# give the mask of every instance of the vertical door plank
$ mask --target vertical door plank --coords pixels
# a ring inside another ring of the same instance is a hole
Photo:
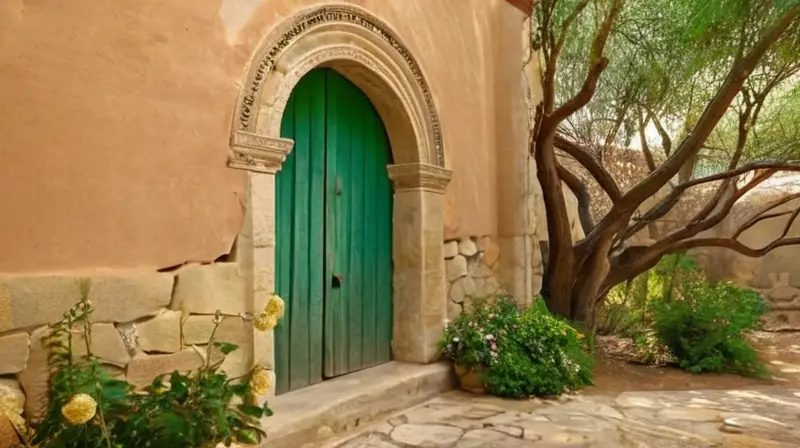
[[[381,172],[379,151],[385,149],[380,147],[376,138],[381,126],[374,111],[367,110],[364,119],[364,160],[363,183],[365,223],[364,232],[363,280],[362,303],[363,309],[361,325],[363,329],[362,342],[362,363],[364,368],[375,365],[377,361],[376,353],[378,341],[377,336],[377,290],[376,286],[378,245],[376,237],[380,219],[375,212],[380,206],[379,202],[382,198],[382,192],[378,190],[377,180]],[[367,104],[368,109],[372,106]]]
[[[275,290],[285,301],[285,314],[286,318],[281,320],[275,330],[274,339],[276,378],[276,393],[281,394],[290,390],[290,323],[288,317],[294,314],[293,294],[291,289],[292,263],[292,247],[293,235],[292,222],[293,218],[295,157],[296,151],[292,151],[284,163],[281,171],[276,178],[275,230],[276,234],[275,265]],[[295,96],[291,96],[287,104],[281,124],[281,137],[294,139]]]
[[[341,90],[348,93],[350,100],[349,128],[350,150],[350,176],[348,180],[350,203],[350,249],[348,275],[349,279],[346,290],[349,307],[349,347],[348,372],[356,371],[363,367],[362,353],[363,331],[362,316],[364,296],[363,291],[364,274],[363,270],[364,256],[364,246],[363,242],[367,217],[364,207],[364,154],[367,149],[365,135],[365,119],[368,112],[366,100],[361,92],[347,80],[337,76],[341,85]]]
[[[309,216],[310,241],[307,259],[309,270],[309,315],[308,319],[309,343],[309,380],[312,385],[323,380],[323,332],[325,281],[324,277],[325,213],[325,186],[326,164],[325,156],[326,134],[326,77],[324,72],[311,73],[314,85],[310,111],[311,125],[309,137],[311,150],[309,154],[310,203]]]

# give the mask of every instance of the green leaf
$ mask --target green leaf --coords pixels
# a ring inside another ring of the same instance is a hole
[[[239,346],[235,344],[225,342],[217,341],[213,344],[218,348],[219,348],[221,352],[225,355],[232,353],[234,351],[239,348]]]
[[[246,404],[242,404],[237,407],[244,413],[244,414],[259,418],[263,417],[264,411],[261,407]]]
[[[260,438],[257,432],[252,429],[243,429],[236,432],[236,437],[237,441],[242,442],[248,444],[255,444],[259,443]]]

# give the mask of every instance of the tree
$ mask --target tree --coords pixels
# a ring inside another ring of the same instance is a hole
[[[542,291],[550,310],[593,327],[596,308],[611,287],[633,278],[652,267],[666,254],[704,246],[725,247],[750,256],[760,256],[778,247],[800,243],[800,239],[785,237],[800,209],[793,213],[786,232],[765,248],[749,248],[737,240],[739,231],[727,238],[704,238],[697,235],[721,222],[743,195],[779,171],[800,171],[791,155],[797,147],[797,121],[779,125],[761,120],[765,115],[778,116],[789,110],[797,111],[797,74],[800,69],[800,0],[540,0],[533,8],[532,47],[540,59],[543,98],[536,108],[530,150],[534,156],[547,214],[548,256]],[[670,212],[694,187],[715,187],[684,229],[675,230],[649,245],[628,244],[631,237]],[[602,162],[604,149],[612,145],[627,145],[638,135],[650,174],[624,192]],[[596,220],[591,216],[585,182],[561,164],[556,154],[561,150],[582,165],[609,198],[610,208]],[[561,183],[577,193],[585,238],[573,243]],[[698,157],[725,154],[726,162],[723,171],[695,179],[691,178]],[[663,162],[657,163],[645,132],[650,125],[658,131]],[[640,210],[644,201],[666,188],[670,192],[650,210]],[[750,221],[772,218],[772,204],[756,212]],[[767,158],[761,151],[772,147]],[[784,101],[771,101],[777,94]]]

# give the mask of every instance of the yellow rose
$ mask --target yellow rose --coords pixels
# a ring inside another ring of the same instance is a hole
[[[258,317],[254,319],[254,325],[257,330],[261,331],[265,331],[274,329],[278,322],[278,318],[263,311]]]
[[[80,393],[73,396],[67,404],[62,407],[62,414],[71,424],[84,424],[89,421],[96,415],[97,403],[90,395]]]
[[[277,295],[273,294],[267,304],[265,308],[264,313],[274,316],[278,319],[282,318],[284,316],[285,308],[285,304],[281,297]]]
[[[250,381],[250,388],[254,395],[261,396],[266,395],[271,388],[270,377],[267,370],[263,366],[259,365],[253,369]]]

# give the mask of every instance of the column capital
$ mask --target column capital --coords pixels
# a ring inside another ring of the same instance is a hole
[[[294,146],[294,140],[259,135],[243,131],[235,131],[231,138],[228,165],[231,168],[263,173],[276,174],[280,169],[287,156]]]
[[[422,163],[408,163],[406,164],[396,164],[387,166],[389,178],[393,181],[396,190],[409,190],[418,189],[443,194],[452,177],[452,171],[438,166]]]

